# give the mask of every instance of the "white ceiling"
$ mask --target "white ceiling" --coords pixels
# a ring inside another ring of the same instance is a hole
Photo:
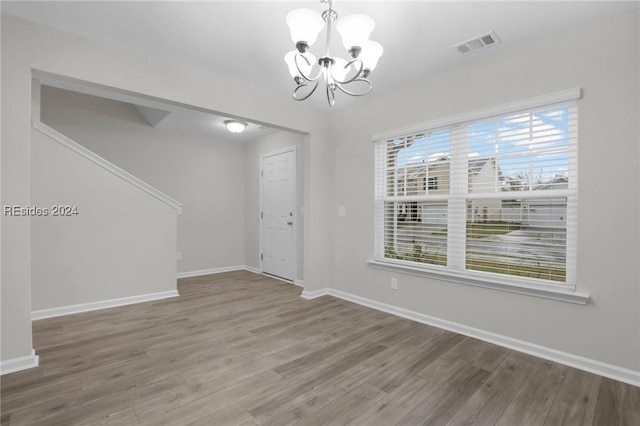
[[[293,47],[285,21],[287,13],[295,8],[304,7],[320,12],[327,7],[318,0],[302,1],[237,1],[17,1],[1,1],[2,11],[91,39],[154,56],[178,65],[193,67],[262,88],[277,96],[290,98],[294,86],[282,57]],[[456,67],[483,57],[593,21],[639,6],[637,1],[347,1],[334,0],[333,7],[342,17],[355,12],[370,15],[377,24],[370,38],[381,43],[386,51],[370,78],[374,85],[374,93],[361,98],[352,98],[338,93],[335,108],[357,102],[366,102],[367,98]],[[495,31],[502,43],[493,47],[463,56],[456,52],[453,45],[490,31]],[[323,94],[317,93],[307,102],[318,108],[328,110]],[[336,33],[330,50],[335,55],[347,57]],[[311,50],[321,57],[322,44],[320,40]]]
[[[136,106],[141,116],[153,127],[166,130],[180,131],[188,134],[193,132],[206,135],[212,138],[238,142],[249,142],[260,139],[273,132],[279,130],[275,127],[256,122],[249,122],[244,132],[237,134],[233,134],[227,131],[224,120],[238,118],[213,113],[185,105],[148,97],[122,90],[108,89],[74,80],[55,77],[38,71],[36,75],[42,85],[126,103]]]

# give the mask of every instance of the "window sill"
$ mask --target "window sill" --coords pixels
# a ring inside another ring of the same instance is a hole
[[[397,263],[377,260],[368,260],[368,266],[372,268],[385,270],[417,276],[433,278],[460,284],[469,285],[537,297],[583,305],[587,304],[590,298],[589,294],[576,292],[570,289],[556,288],[550,288],[544,285],[517,284],[504,282],[497,282],[496,280],[470,274],[456,273],[449,271],[430,270]]]

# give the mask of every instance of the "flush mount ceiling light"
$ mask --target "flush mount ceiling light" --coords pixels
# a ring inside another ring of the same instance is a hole
[[[316,90],[321,79],[325,82],[327,100],[330,106],[334,106],[336,89],[352,96],[360,96],[368,94],[373,88],[372,84],[367,78],[376,65],[383,52],[382,45],[368,39],[375,26],[373,19],[365,15],[356,14],[343,17],[337,24],[337,30],[350,57],[348,60],[331,56],[329,53],[332,25],[338,18],[337,12],[332,9],[332,0],[319,0],[323,3],[328,3],[329,8],[321,14],[308,9],[295,9],[287,15],[286,21],[291,31],[291,37],[297,49],[285,54],[285,61],[297,86],[293,93],[294,99],[300,101],[308,99]],[[324,55],[317,60],[320,67],[315,76],[310,75],[317,58],[308,50],[315,42],[319,34],[326,25],[326,34]],[[351,83],[360,86],[358,91],[344,88]]]
[[[224,123],[226,126],[228,131],[232,132],[233,133],[240,133],[244,131],[248,123],[236,120],[225,120]]]

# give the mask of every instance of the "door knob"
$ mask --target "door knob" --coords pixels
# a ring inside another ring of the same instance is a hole
[[[293,222],[292,221],[288,221],[287,224],[288,225],[293,225]]]

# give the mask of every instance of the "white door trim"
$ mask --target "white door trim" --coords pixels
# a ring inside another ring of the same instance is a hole
[[[263,211],[263,163],[265,159],[271,157],[290,152],[293,152],[293,227],[293,257],[294,275],[292,283],[296,283],[298,275],[297,254],[298,226],[298,222],[299,216],[297,200],[297,154],[296,145],[260,155],[260,168],[259,172],[260,180],[259,191],[260,195],[259,206],[260,213],[259,220],[259,265],[260,273],[264,273],[263,260],[262,256],[263,250],[263,221],[261,216]]]

